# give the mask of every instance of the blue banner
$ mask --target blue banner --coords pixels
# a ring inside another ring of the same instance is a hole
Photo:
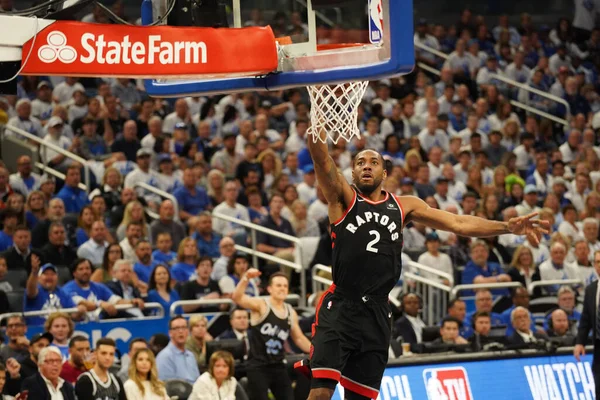
[[[572,355],[550,355],[541,357],[534,357],[428,365],[393,367],[386,369],[382,382],[378,400],[553,400],[592,400],[596,397],[590,355],[583,357],[582,362],[577,362]],[[339,384],[333,400],[343,400],[342,389]]]

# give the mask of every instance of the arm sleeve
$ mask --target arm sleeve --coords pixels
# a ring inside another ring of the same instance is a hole
[[[474,278],[478,275],[474,268],[468,265],[467,265],[464,270],[462,274],[462,278],[461,279],[463,284],[469,284],[473,283]]]
[[[93,386],[90,378],[84,375],[79,378],[76,383],[75,390],[75,394],[78,399],[92,399],[93,390]]]

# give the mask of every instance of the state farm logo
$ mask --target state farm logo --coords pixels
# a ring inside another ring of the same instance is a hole
[[[427,394],[428,400],[474,400],[472,395],[468,377],[466,370],[461,367],[453,367],[449,368],[442,368],[424,369],[423,376]]]
[[[64,33],[57,31],[51,31],[47,37],[47,44],[40,47],[38,51],[38,56],[41,61],[45,63],[51,63],[57,60],[57,59],[66,64],[69,64],[73,62],[77,59],[77,51],[71,46],[67,45],[67,39]]]

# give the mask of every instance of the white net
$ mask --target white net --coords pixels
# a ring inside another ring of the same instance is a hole
[[[314,141],[320,140],[326,142],[328,137],[335,144],[341,139],[348,142],[355,137],[360,137],[357,120],[358,112],[358,108],[364,95],[369,81],[361,81],[359,82],[352,82],[335,85],[329,85],[311,86],[307,87],[311,101],[311,108],[310,112],[311,120],[311,124],[308,133],[312,135]]]

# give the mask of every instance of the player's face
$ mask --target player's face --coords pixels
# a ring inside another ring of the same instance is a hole
[[[383,181],[387,176],[381,157],[378,153],[372,150],[366,150],[361,152],[356,156],[352,173],[353,177],[353,182],[362,193],[367,194],[373,193],[376,189],[380,187]]]
[[[271,296],[279,300],[284,300],[287,296],[289,292],[289,287],[288,280],[283,277],[275,277],[272,281],[271,285],[267,288]]]

